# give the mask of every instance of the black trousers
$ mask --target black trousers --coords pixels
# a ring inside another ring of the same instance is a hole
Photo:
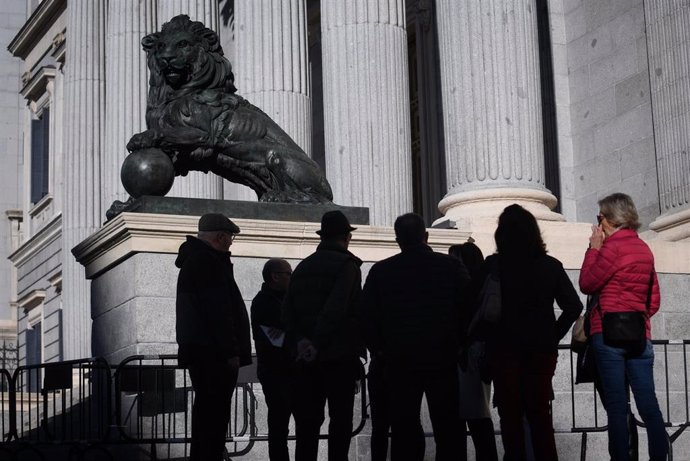
[[[385,461],[389,458],[387,458],[392,415],[392,406],[388,384],[388,372],[385,364],[381,358],[376,358],[372,357],[369,367],[367,378],[368,397],[372,428],[370,441],[371,461]],[[421,448],[417,456],[423,458],[424,454],[424,439],[425,435],[420,420],[417,423],[417,440],[416,445]]]
[[[230,366],[227,361],[211,359],[207,357],[194,357],[189,360],[189,372],[195,394],[192,411],[192,437],[190,453],[190,461],[222,461],[231,408],[231,398],[237,382],[238,369]]]
[[[370,443],[371,457],[371,461],[386,461],[387,459],[389,433],[391,421],[389,411],[387,383],[384,365],[381,359],[373,357],[369,365],[369,369],[367,380],[368,393],[372,427]]]
[[[391,457],[392,461],[421,461],[424,457],[424,435],[420,434],[419,426],[422,398],[426,395],[436,448],[436,461],[455,461],[461,458],[460,437],[464,436],[459,417],[459,395],[457,367],[454,363],[446,367],[438,369],[416,370],[391,368],[389,372],[389,384],[392,424]]]
[[[268,443],[269,457],[270,461],[288,461],[290,460],[287,442],[289,431],[289,422],[293,405],[294,379],[289,372],[270,372],[262,373],[259,378],[262,388],[267,407],[268,439]]]
[[[320,429],[325,418],[324,411],[325,403],[328,402],[329,413],[328,444],[328,461],[347,461],[353,426],[353,410],[356,381],[359,377],[360,363],[357,357],[349,359],[320,362],[303,366],[296,370],[296,385],[294,414],[296,425],[296,442],[295,461],[317,461]]]

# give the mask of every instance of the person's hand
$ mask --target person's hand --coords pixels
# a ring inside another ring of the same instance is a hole
[[[234,369],[239,369],[240,365],[239,357],[237,356],[236,356],[228,359],[228,365]]]
[[[605,239],[605,235],[601,226],[592,226],[592,234],[589,240],[590,244],[590,248],[597,249],[597,250],[601,248]]]
[[[306,338],[302,338],[297,344],[297,361],[303,361],[307,363],[313,362],[316,358],[318,352],[311,341]]]

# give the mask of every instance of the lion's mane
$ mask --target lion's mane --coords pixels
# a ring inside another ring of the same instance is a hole
[[[233,94],[237,91],[234,85],[234,77],[231,64],[224,56],[217,34],[202,23],[197,21],[191,21],[187,15],[178,15],[163,25],[161,31],[147,35],[142,40],[142,45],[147,54],[147,64],[150,70],[150,86],[148,103],[151,108],[159,107],[169,101],[172,95],[178,92],[186,94],[195,93],[195,90],[219,90],[223,93]],[[170,87],[166,82],[159,67],[157,53],[159,45],[173,38],[175,34],[182,31],[190,33],[196,40],[195,46],[198,46],[197,58],[192,64],[192,74],[189,81],[176,90]]]

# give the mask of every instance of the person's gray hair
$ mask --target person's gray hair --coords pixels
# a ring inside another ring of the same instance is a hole
[[[605,197],[598,202],[601,214],[605,217],[610,224],[616,228],[626,228],[636,230],[640,228],[639,216],[632,198],[626,194],[622,193],[615,193]]]
[[[197,236],[198,238],[202,240],[209,241],[215,239],[219,233],[223,233],[225,231],[198,231]]]

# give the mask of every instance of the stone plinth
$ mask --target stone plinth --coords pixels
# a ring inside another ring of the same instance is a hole
[[[369,209],[361,207],[345,207],[334,204],[261,203],[238,200],[224,200],[202,199],[171,197],[143,196],[130,203],[124,211],[172,215],[194,215],[198,216],[207,213],[222,213],[234,220],[238,218],[267,220],[286,221],[320,222],[321,218],[326,211],[339,210],[346,215],[352,224],[369,224]]]
[[[110,221],[102,228],[75,247],[73,252],[78,261],[85,266],[86,277],[91,280],[91,317],[93,322],[92,355],[105,357],[110,363],[117,363],[127,356],[138,354],[176,353],[175,334],[175,301],[178,270],[174,264],[179,246],[187,236],[196,234],[198,215],[181,215],[125,212]],[[317,222],[295,222],[232,218],[242,231],[231,246],[236,279],[247,305],[259,290],[262,282],[261,270],[266,260],[274,257],[285,258],[294,266],[302,259],[314,251],[320,240],[315,232],[321,225]],[[358,225],[349,248],[366,263],[362,269],[366,272],[372,263],[397,253],[398,249],[392,228]],[[446,252],[449,245],[466,241],[470,234],[454,229],[431,229],[430,243],[437,251]]]

